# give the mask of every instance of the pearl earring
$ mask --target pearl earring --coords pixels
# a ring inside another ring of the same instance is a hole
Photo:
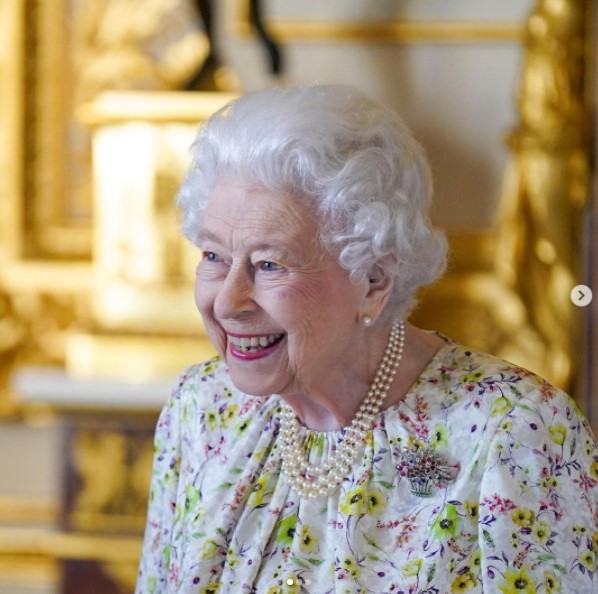
[[[369,327],[372,326],[373,322],[373,320],[371,316],[367,314],[363,316],[362,320],[365,327]]]

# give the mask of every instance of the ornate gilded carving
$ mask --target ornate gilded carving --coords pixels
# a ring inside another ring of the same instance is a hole
[[[9,292],[0,292],[0,417],[17,411],[17,402],[11,397],[10,380],[14,368],[25,363],[30,364],[63,365],[67,334],[77,328],[83,328],[85,319],[89,319],[89,307],[82,295],[68,293],[62,294],[24,290],[16,290]]]
[[[145,0],[137,3],[126,0],[75,0],[71,21],[74,27],[75,73],[75,104],[90,100],[104,90],[174,90],[182,87],[204,61],[209,52],[208,41],[200,26],[199,16],[190,0]]]
[[[28,323],[24,320],[20,319],[14,314],[11,296],[0,292],[0,417],[13,413],[16,409],[16,403],[12,400],[9,388],[11,374],[16,360],[19,355],[21,349],[26,343],[25,339],[27,332],[26,327]]]
[[[578,315],[570,300],[570,291],[578,283],[582,236],[581,213],[589,192],[589,118],[584,102],[584,76],[585,2],[578,0],[539,0],[526,26],[526,48],[518,102],[520,121],[507,139],[513,157],[507,173],[499,220],[496,266],[498,277],[523,305],[526,313],[524,322],[502,348],[562,386],[568,386],[572,376],[576,340],[578,336]]]
[[[143,528],[153,452],[151,422],[145,432],[127,430],[126,425],[119,428],[85,427],[73,430],[72,447],[72,475],[78,485],[69,496],[72,501],[67,510],[66,523],[71,530],[95,531],[138,532]]]

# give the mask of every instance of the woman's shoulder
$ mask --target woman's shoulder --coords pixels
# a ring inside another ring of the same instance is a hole
[[[573,400],[564,392],[539,375],[519,365],[482,351],[450,341],[443,349],[444,352],[434,373],[442,377],[446,395],[476,400],[480,405],[485,403],[496,413],[515,405],[522,406],[530,406],[575,407]]]
[[[511,440],[522,440],[541,449],[544,443],[563,444],[566,435],[573,440],[576,435],[581,447],[593,447],[592,431],[584,414],[571,396],[539,375],[523,367],[487,353],[451,341],[440,352],[433,369],[429,369],[424,380],[437,382],[441,390],[437,396],[439,414],[445,417],[455,433],[460,426],[463,433],[472,438],[476,435]]]

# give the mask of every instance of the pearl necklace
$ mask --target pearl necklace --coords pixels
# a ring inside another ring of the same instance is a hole
[[[313,465],[308,461],[301,434],[301,426],[292,408],[284,402],[281,407],[280,430],[282,461],[282,468],[286,473],[292,488],[303,497],[312,498],[328,496],[335,492],[357,460],[364,452],[366,435],[372,430],[374,419],[379,412],[402,359],[405,342],[405,326],[403,320],[394,320],[388,342],[381,362],[365,398],[350,425],[344,428],[342,438],[328,461],[321,465]]]

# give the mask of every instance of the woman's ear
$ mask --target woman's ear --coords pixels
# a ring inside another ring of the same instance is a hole
[[[386,270],[383,264],[375,264],[368,272],[366,293],[364,297],[363,312],[375,320],[378,318],[386,305],[392,293],[394,286],[394,281]]]

